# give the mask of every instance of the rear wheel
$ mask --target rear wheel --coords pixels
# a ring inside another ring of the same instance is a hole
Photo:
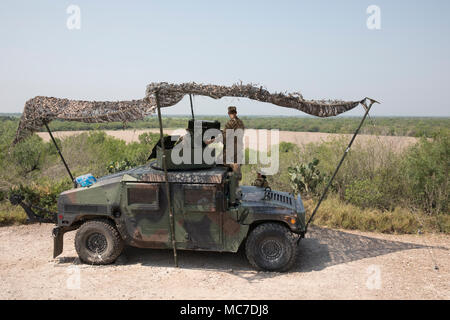
[[[113,224],[106,220],[92,220],[84,223],[77,231],[75,239],[75,248],[81,260],[86,263],[98,265],[113,263],[121,253],[123,249],[123,241],[119,233]]]
[[[295,262],[297,255],[297,236],[291,232],[288,228],[280,224],[274,223],[265,223],[256,227],[250,234],[246,242],[246,255],[249,261],[255,268],[270,271],[279,271],[281,272],[289,270]]]

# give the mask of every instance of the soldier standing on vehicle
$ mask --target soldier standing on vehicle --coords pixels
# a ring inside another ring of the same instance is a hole
[[[241,119],[237,118],[237,110],[235,106],[231,106],[227,108],[230,119],[225,125],[223,132],[223,142],[224,146],[223,153],[223,157],[224,163],[228,163],[231,159],[232,164],[238,164],[242,163],[241,159],[242,155],[242,151],[243,145],[242,146],[243,138],[243,131],[241,137],[235,130],[239,129],[244,130],[244,124]],[[226,158],[226,152],[228,144],[226,138],[227,134],[227,130],[233,130],[234,136],[234,142],[233,140],[234,148],[233,157],[229,159]],[[237,152],[240,151],[240,154]]]
[[[243,150],[243,131],[245,128],[243,121],[237,116],[237,110],[235,106],[228,106],[228,114],[230,119],[225,125],[222,131],[223,141],[223,164],[230,167],[233,171],[237,173],[238,180],[242,180],[242,173],[241,175],[240,165],[243,161],[242,162]],[[227,130],[232,130],[234,132],[229,132],[230,136],[233,137],[233,142],[234,146],[233,151],[233,156],[228,159],[226,154],[227,146]],[[207,144],[213,143],[214,139],[212,139],[208,141],[205,143]],[[242,132],[238,132],[234,131],[234,130],[242,129]]]
[[[266,175],[263,174],[261,170],[258,170],[257,173],[257,177],[253,183],[252,182],[252,186],[256,186],[258,187],[265,188],[269,187],[269,183],[268,183]]]

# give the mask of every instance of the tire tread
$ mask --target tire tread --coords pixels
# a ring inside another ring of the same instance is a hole
[[[252,231],[247,239],[245,249],[246,255],[249,262],[255,269],[260,270],[265,270],[258,265],[255,259],[254,252],[256,252],[255,244],[256,238],[261,234],[270,231],[276,230],[284,234],[284,235],[291,245],[293,250],[292,251],[292,255],[287,264],[280,268],[272,271],[284,272],[292,268],[293,264],[296,262],[298,253],[297,238],[298,236],[293,233],[286,227],[278,223],[262,223],[252,230]]]
[[[112,263],[116,260],[123,250],[124,244],[122,238],[120,234],[113,223],[105,219],[95,219],[84,222],[78,230],[75,237],[75,248],[82,262],[91,264],[96,265],[103,265]],[[83,256],[83,251],[81,238],[82,238],[84,230],[93,226],[97,226],[101,228],[105,228],[106,231],[109,232],[113,239],[112,243],[113,247],[111,255],[105,259],[93,261],[86,260]]]

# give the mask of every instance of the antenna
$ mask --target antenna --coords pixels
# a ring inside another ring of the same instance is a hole
[[[193,105],[192,94],[189,94],[190,102],[191,112],[192,116],[192,120],[195,120],[193,108]]]
[[[168,180],[167,163],[165,149],[164,136],[163,129],[161,111],[160,109],[159,94],[157,90],[155,93],[156,104],[160,129],[160,140],[162,152],[163,168],[164,169],[165,187],[166,195],[168,203],[169,215],[170,231],[172,245],[173,249],[174,261],[176,267],[178,267],[177,251],[176,247],[175,234],[175,227],[173,211],[171,203],[170,185]]]
[[[54,144],[61,159],[69,175],[71,180],[74,184],[74,185],[76,189],[76,184],[74,180],[74,178],[63,156],[60,149],[57,144],[55,138],[54,138],[52,133],[48,126],[47,122],[46,121],[44,124]]]

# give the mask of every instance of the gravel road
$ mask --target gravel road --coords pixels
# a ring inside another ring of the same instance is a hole
[[[450,299],[450,235],[395,235],[342,231],[313,227],[306,238],[302,239],[299,258],[291,273],[279,273],[257,272],[251,269],[242,251],[235,254],[179,251],[179,268],[173,267],[171,250],[150,250],[127,248],[115,264],[107,266],[93,266],[80,264],[73,246],[74,231],[65,235],[65,250],[59,258],[52,259],[51,225],[36,224],[0,228],[0,299],[221,299]]]

